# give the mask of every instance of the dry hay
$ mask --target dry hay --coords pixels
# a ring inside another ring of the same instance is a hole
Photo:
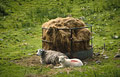
[[[65,18],[59,18],[53,19],[47,22],[42,25],[42,28],[49,28],[47,29],[43,29],[43,35],[42,39],[45,40],[49,41],[47,42],[44,41],[42,45],[43,45],[43,49],[50,50],[54,50],[59,51],[65,53],[69,52],[68,53],[71,51],[71,41],[70,37],[71,35],[70,30],[57,30],[60,28],[65,28],[67,29],[79,27],[84,27],[86,26],[84,22],[78,19],[72,18],[73,17],[69,17]],[[75,52],[82,50],[86,50],[90,49],[90,45],[89,44],[91,33],[87,28],[83,28],[83,29],[72,30],[73,44],[72,48],[74,51]],[[74,43],[74,41],[81,41],[79,40],[84,40],[78,43]]]

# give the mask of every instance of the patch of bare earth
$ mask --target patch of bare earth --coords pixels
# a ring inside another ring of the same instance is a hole
[[[15,63],[19,65],[26,66],[40,66],[41,65],[40,62],[40,57],[35,55],[33,55],[33,56],[25,58],[19,60],[15,60]]]
[[[45,67],[48,68],[46,67],[51,68],[50,71],[45,74],[35,74],[37,75],[29,74],[24,77],[50,77],[57,74],[58,73],[62,73],[66,72],[68,74],[73,71],[76,70],[81,72],[84,71],[83,69],[78,67],[79,68],[70,68],[72,67],[65,68],[55,69],[53,65],[50,64],[48,65],[43,66]],[[26,66],[42,66],[42,64],[40,62],[40,57],[39,56],[33,55],[33,56],[26,58],[21,59],[19,60],[15,60],[14,62],[19,65]],[[99,56],[95,57],[95,56],[92,58],[88,58],[90,59],[83,60],[83,62],[87,62],[87,64],[84,63],[84,65],[89,65],[93,62],[94,62],[98,60],[102,60],[103,58],[101,56],[97,57]]]
[[[76,70],[82,71],[81,68],[73,68],[67,67],[69,68],[62,68],[58,69],[52,68],[55,66],[51,65],[46,65],[45,67],[51,68],[49,72],[48,71],[45,75],[43,74],[39,74],[33,75],[35,74],[29,74],[24,77],[49,77],[54,75],[58,73],[62,73],[66,72],[68,75],[71,71]],[[40,61],[40,57],[39,56],[33,55],[33,56],[26,58],[21,59],[19,60],[15,60],[14,62],[19,65],[26,66],[41,66]]]

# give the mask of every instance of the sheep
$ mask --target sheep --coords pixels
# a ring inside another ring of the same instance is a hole
[[[39,56],[41,56],[41,61],[40,59],[41,64],[53,64],[54,65],[59,64],[59,60],[58,56],[63,56],[67,58],[68,58],[66,55],[60,52],[55,51],[51,50],[48,50],[38,49],[37,54]]]
[[[63,56],[59,56],[59,61],[61,65],[62,66],[54,67],[56,68],[69,67],[74,67],[83,66],[83,64],[81,60],[75,58],[73,59],[67,59],[67,58]]]

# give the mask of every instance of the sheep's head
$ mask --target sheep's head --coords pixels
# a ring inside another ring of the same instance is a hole
[[[59,56],[59,61],[60,63],[64,62],[66,57],[64,56]]]
[[[44,52],[46,50],[40,49],[38,49],[36,54],[38,55],[36,56],[41,56]]]

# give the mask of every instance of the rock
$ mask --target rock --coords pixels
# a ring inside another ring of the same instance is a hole
[[[106,57],[106,55],[103,55],[103,57]]]
[[[84,20],[86,19],[84,18],[86,17],[82,16],[80,17],[79,18],[79,19]]]
[[[117,58],[120,58],[120,54],[117,54],[113,57]]]
[[[102,62],[99,60],[95,62],[98,64],[100,64]]]
[[[89,63],[85,62],[84,61],[84,65],[87,65]]]
[[[30,53],[28,53],[28,55],[33,55]]]
[[[111,44],[113,44],[113,42],[108,42]]]
[[[104,59],[108,59],[110,57],[106,56],[105,55]]]
[[[22,43],[22,45],[26,45],[27,47],[28,43]]]
[[[119,38],[118,34],[117,36],[115,32],[114,35],[111,37],[114,39],[118,39]]]
[[[96,55],[94,56],[99,56],[101,54],[98,52],[94,54]]]
[[[118,39],[119,38],[116,34],[114,37],[114,39]]]
[[[106,37],[103,37],[103,40],[106,40]]]
[[[3,41],[3,39],[0,39],[0,41]]]
[[[103,55],[104,59],[108,59],[109,57],[107,55]]]

